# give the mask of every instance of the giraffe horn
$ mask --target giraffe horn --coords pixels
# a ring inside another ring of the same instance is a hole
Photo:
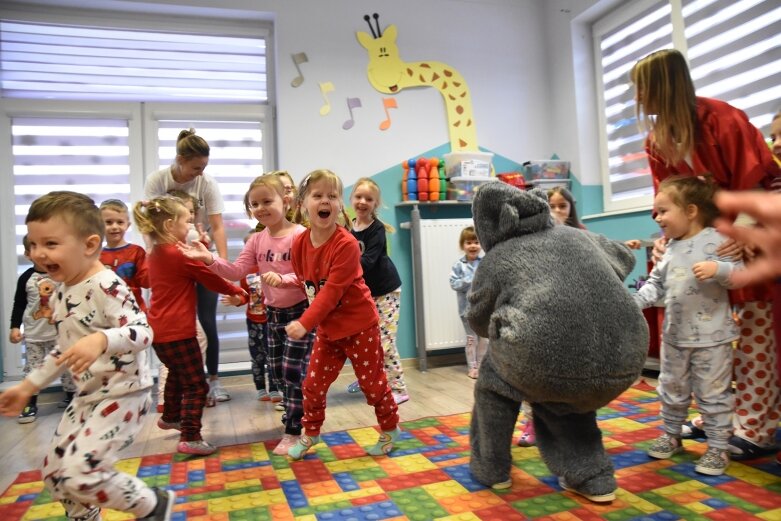
[[[374,28],[371,24],[371,18],[368,14],[363,17],[369,26],[372,34],[375,39],[377,38]]]
[[[379,20],[378,22],[379,17],[378,13],[374,13],[373,16],[376,26],[378,37],[377,35],[378,38],[382,36],[382,33],[379,24]]]

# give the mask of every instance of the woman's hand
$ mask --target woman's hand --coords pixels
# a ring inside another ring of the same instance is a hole
[[[654,264],[658,263],[662,258],[666,250],[666,245],[669,240],[667,237],[660,237],[654,241],[653,245],[652,256],[652,260]]]
[[[179,249],[185,257],[203,262],[207,265],[211,265],[213,262],[213,258],[212,254],[202,242],[196,241],[189,245],[181,241],[177,243],[178,250]]]

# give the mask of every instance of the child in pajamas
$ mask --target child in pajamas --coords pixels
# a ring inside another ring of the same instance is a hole
[[[315,170],[303,181],[299,191],[302,209],[312,226],[295,239],[292,250],[292,260],[295,273],[306,289],[311,306],[301,315],[286,326],[287,336],[300,339],[317,326],[316,336],[306,377],[303,382],[304,410],[302,421],[305,432],[287,454],[298,461],[320,440],[320,430],[325,419],[326,395],[348,356],[368,404],[373,406],[382,432],[377,443],[366,451],[371,455],[383,455],[391,451],[401,432],[398,426],[398,408],[386,377],[377,309],[362,276],[361,254],[358,242],[346,228],[336,223],[341,216],[350,225],[342,204],[343,188],[341,180],[330,170]]]
[[[109,508],[130,513],[140,519],[169,519],[174,500],[173,492],[150,487],[134,476],[117,471],[114,466],[122,449],[132,444],[151,405],[150,390],[152,383],[147,357],[153,334],[131,291],[114,272],[104,268],[99,259],[105,226],[98,209],[90,198],[79,193],[60,191],[43,196],[33,202],[26,219],[32,261],[44,268],[53,280],[61,284],[52,299],[53,319],[57,328],[59,348],[47,355],[42,366],[34,370],[19,384],[0,394],[0,415],[17,415],[30,398],[68,369],[74,375],[78,392],[59,423],[43,466],[43,480],[52,497],[61,502],[69,519],[90,521],[100,519],[100,508]]]

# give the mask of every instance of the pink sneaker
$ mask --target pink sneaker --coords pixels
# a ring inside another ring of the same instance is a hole
[[[410,397],[407,393],[398,393],[394,392],[393,395],[394,400],[397,405],[399,405],[409,401]]]
[[[536,437],[533,423],[531,420],[527,420],[524,425],[524,428],[518,440],[517,445],[523,447],[530,447],[535,446],[536,442]]]
[[[179,453],[195,455],[209,455],[216,452],[217,448],[204,440],[197,440],[193,441],[181,441],[178,443],[177,450]]]
[[[166,422],[161,417],[157,422],[158,429],[167,430],[175,430],[180,431],[181,429],[180,422]]]
[[[296,445],[300,437],[296,435],[285,434],[282,439],[279,443],[273,450],[273,454],[278,455],[287,455],[289,450]]]

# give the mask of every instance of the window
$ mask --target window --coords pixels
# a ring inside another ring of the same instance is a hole
[[[629,70],[637,60],[656,50],[675,47],[687,56],[698,96],[719,98],[745,111],[754,125],[767,135],[772,116],[781,105],[781,36],[777,30],[781,15],[781,8],[775,0],[642,0],[622,7],[594,24],[593,29],[598,96],[601,108],[600,129],[605,210],[634,209],[650,205],[653,191],[647,159],[644,152],[644,136],[638,128],[635,113],[634,90],[628,78]]]
[[[226,207],[224,217],[232,258],[237,255],[250,224],[241,204],[250,179],[275,166],[269,68],[271,25],[255,20],[223,20],[177,16],[161,21],[160,16],[51,9],[24,12],[0,8],[0,93],[4,101],[0,110],[0,170],[11,174],[0,177],[0,240],[17,246],[0,252],[0,278],[3,287],[14,288],[19,274],[30,265],[21,246],[25,216],[33,199],[56,188],[74,190],[90,195],[97,203],[115,197],[130,204],[142,199],[145,175],[172,163],[178,131],[192,127],[209,142],[212,150],[207,172],[218,179]],[[222,363],[248,361],[244,308],[219,308],[218,313]],[[18,348],[2,349],[3,377],[20,378],[23,363]],[[2,297],[2,320],[9,320],[14,292],[6,291]],[[131,225],[129,241],[143,243]]]

